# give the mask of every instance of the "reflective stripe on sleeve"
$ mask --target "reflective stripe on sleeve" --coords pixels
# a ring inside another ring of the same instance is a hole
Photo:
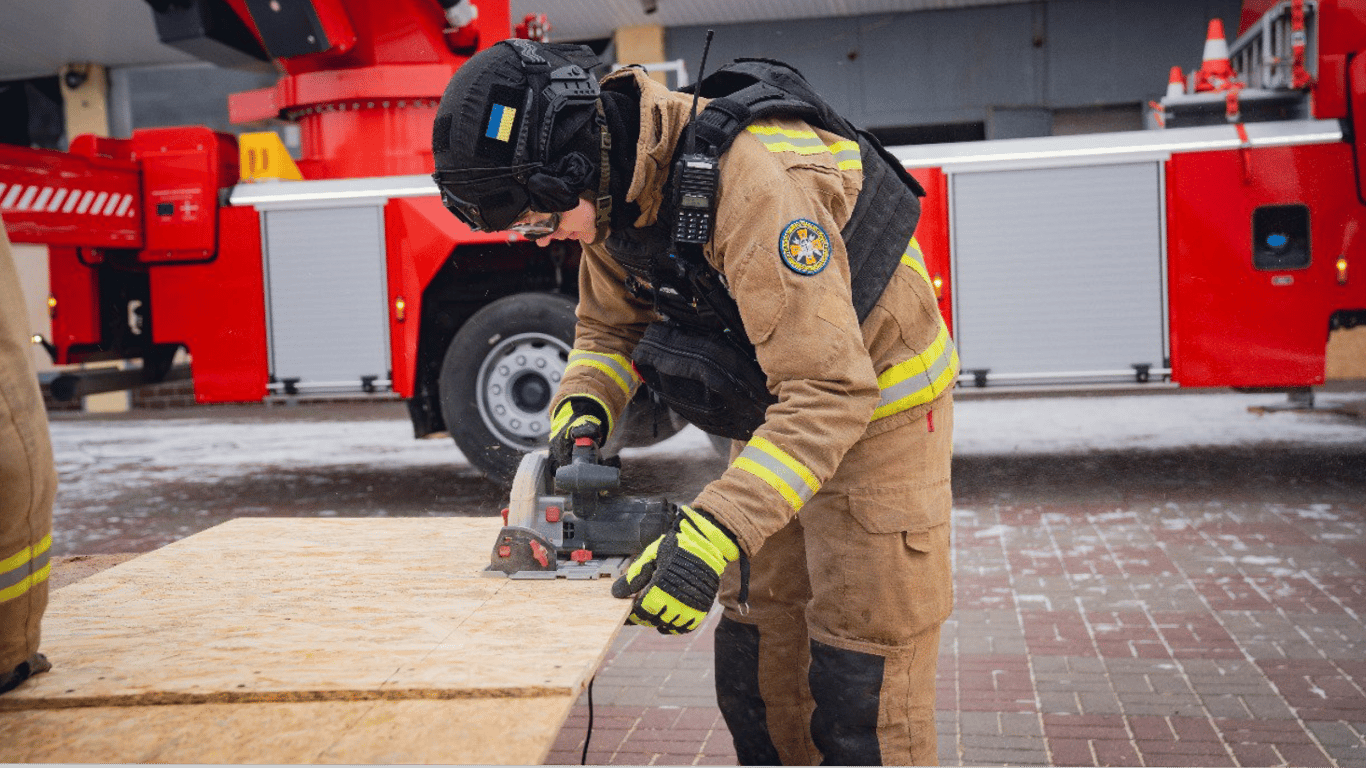
[[[629,360],[621,355],[591,352],[577,349],[570,352],[566,369],[566,373],[571,369],[578,366],[590,367],[604,373],[615,382],[629,398],[640,380]]]
[[[820,483],[809,469],[772,443],[761,437],[754,437],[731,465],[755,475],[771,486],[797,511],[820,489]]]
[[[862,168],[861,153],[857,142],[845,140],[837,141],[827,146],[815,132],[811,131],[786,129],[773,126],[750,125],[745,129],[752,134],[772,152],[791,152],[801,155],[832,154],[838,167],[843,170]]]
[[[933,288],[933,284],[924,263],[924,259],[923,254],[914,235],[910,240],[906,249],[901,256],[901,263],[909,267],[918,274]]]
[[[861,152],[857,142],[845,140],[832,143],[829,148],[837,162],[838,167],[842,170],[857,169],[862,169]]]
[[[46,580],[50,571],[49,552],[52,541],[50,532],[35,545],[23,548],[15,554],[0,561],[0,603],[22,596],[34,586]]]
[[[933,400],[954,384],[959,371],[959,361],[956,347],[950,337],[947,326],[941,319],[939,331],[935,340],[929,347],[915,357],[891,367],[878,376],[878,383],[882,393],[880,401],[873,415],[873,421],[893,415]]]

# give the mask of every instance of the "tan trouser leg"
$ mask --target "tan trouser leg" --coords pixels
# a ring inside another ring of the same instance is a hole
[[[953,595],[950,548],[952,403],[946,401],[935,406],[932,432],[926,419],[863,440],[849,453],[835,478],[801,516],[805,532],[807,566],[814,594],[806,612],[812,648],[811,687],[816,704],[812,732],[827,761],[842,764],[936,765],[937,761],[934,708],[939,629],[951,610]]]
[[[38,651],[40,622],[48,600],[47,562],[56,478],[46,416],[29,352],[29,333],[26,310],[8,240],[0,222],[0,680]]]
[[[742,763],[781,762],[791,764],[880,762],[893,765],[933,765],[938,763],[934,711],[939,631],[951,608],[949,466],[951,458],[952,402],[937,403],[933,416],[866,439],[850,452],[835,478],[806,505],[798,519],[768,540],[752,558],[748,615],[737,613],[738,569],[732,566],[723,578],[721,601],[726,610],[716,645],[718,695]]]
[[[717,634],[716,656],[718,701],[735,740],[741,764],[813,764],[819,760],[808,727],[813,706],[807,682],[809,656],[805,609],[811,590],[806,578],[801,524],[795,520],[771,538],[751,560],[749,611],[741,616],[737,604],[740,579],[737,566],[732,565],[723,576],[720,599],[726,610]]]

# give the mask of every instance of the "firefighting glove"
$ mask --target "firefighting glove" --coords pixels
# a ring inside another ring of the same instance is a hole
[[[600,447],[606,438],[608,418],[606,410],[596,399],[586,396],[570,396],[560,403],[552,416],[549,446],[551,456],[559,467],[569,465],[576,438],[589,437]]]
[[[672,530],[650,543],[622,577],[612,585],[612,595],[618,598],[638,597],[627,621],[635,624],[654,627],[662,634],[679,634],[691,631],[701,625],[716,598],[722,573],[727,564],[741,557],[742,553],[733,537],[707,515],[685,505],[678,508]]]

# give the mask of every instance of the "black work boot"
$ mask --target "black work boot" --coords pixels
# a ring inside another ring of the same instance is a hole
[[[17,665],[11,672],[0,674],[0,694],[3,694],[15,688],[34,675],[48,671],[53,667],[43,653],[35,653],[26,660]]]

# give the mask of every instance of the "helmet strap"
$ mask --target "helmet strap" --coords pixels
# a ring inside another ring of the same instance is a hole
[[[611,135],[607,122],[602,101],[598,100],[596,107],[599,119],[600,133],[600,176],[597,195],[595,202],[595,233],[594,242],[600,242],[606,238],[612,210],[612,201],[609,188],[610,178],[610,169]]]

